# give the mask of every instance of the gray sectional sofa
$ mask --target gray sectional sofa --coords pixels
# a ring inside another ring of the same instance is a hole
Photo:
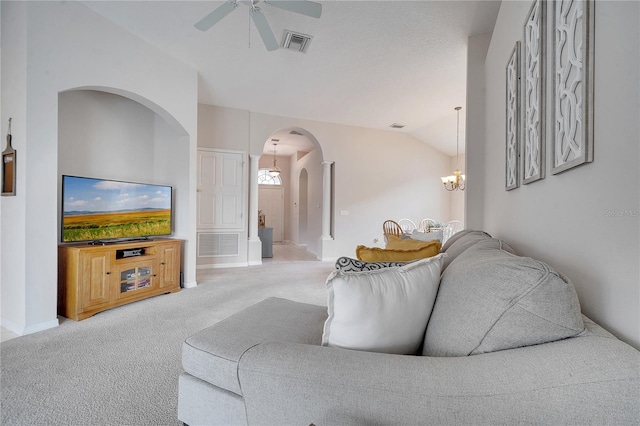
[[[352,425],[378,425],[579,424],[610,425],[640,424],[640,352],[616,338],[582,314],[571,281],[542,262],[516,255],[507,244],[480,231],[466,230],[452,236],[442,248],[441,267],[438,295],[422,331],[424,340],[419,350],[411,354],[393,354],[331,346],[326,341],[328,315],[338,306],[317,306],[276,298],[267,299],[187,338],[183,346],[183,373],[179,380],[178,419],[189,425]],[[364,271],[337,271],[328,279],[374,279],[378,282],[393,270],[402,277],[404,265]]]

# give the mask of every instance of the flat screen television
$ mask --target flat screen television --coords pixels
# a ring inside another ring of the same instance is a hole
[[[61,239],[62,243],[77,242],[106,242],[148,238],[155,236],[166,236],[172,234],[172,190],[171,186],[62,175],[62,210]]]

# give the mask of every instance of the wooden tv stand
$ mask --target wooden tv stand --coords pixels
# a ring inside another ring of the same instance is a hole
[[[180,291],[181,240],[164,238],[157,238],[150,240],[124,242],[101,245],[79,244],[60,245],[58,252],[58,314],[77,321],[85,319],[101,311],[157,295]]]

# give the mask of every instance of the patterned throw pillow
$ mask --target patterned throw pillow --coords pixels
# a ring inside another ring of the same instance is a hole
[[[405,265],[409,262],[365,262],[355,259],[347,257],[340,257],[336,262],[335,266],[337,270],[340,270],[344,272],[356,272],[377,270],[390,267],[400,267]]]

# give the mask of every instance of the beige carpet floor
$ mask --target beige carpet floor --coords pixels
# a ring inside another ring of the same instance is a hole
[[[181,345],[186,337],[258,301],[274,296],[326,306],[326,278],[333,269],[333,264],[316,261],[293,262],[273,262],[254,267],[215,269],[198,275],[199,285],[195,288],[152,298],[103,312],[83,321],[77,322],[61,318],[60,327],[3,342],[0,346],[0,408],[2,425],[177,425],[177,391],[178,377],[181,372]]]

